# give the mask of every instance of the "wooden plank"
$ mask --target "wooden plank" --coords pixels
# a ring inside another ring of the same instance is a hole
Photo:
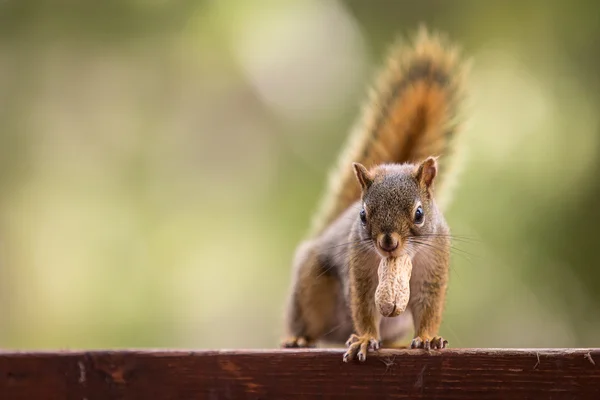
[[[110,351],[43,353],[0,353],[0,399],[87,399],[309,399],[314,398],[337,399],[381,398],[401,399],[600,399],[600,349],[449,349],[427,353],[422,350],[384,350],[370,355],[365,363],[342,363],[342,350],[313,349],[309,350],[236,351]]]

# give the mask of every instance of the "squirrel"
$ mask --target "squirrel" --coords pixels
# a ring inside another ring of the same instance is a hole
[[[346,362],[356,358],[364,362],[369,350],[376,351],[383,345],[392,344],[403,338],[411,328],[411,316],[415,335],[410,348],[443,349],[449,343],[438,334],[444,307],[449,273],[451,237],[449,227],[436,200],[439,196],[439,179],[446,185],[449,179],[449,159],[463,124],[460,107],[465,97],[464,83],[468,67],[460,58],[459,50],[443,35],[421,27],[410,45],[395,43],[389,52],[388,59],[362,109],[361,115],[329,179],[326,195],[316,216],[309,236],[297,247],[293,262],[292,284],[287,305],[286,322],[287,338],[281,343],[284,348],[314,347],[317,342],[345,343],[348,348],[342,359]],[[410,297],[406,311],[395,318],[382,316],[376,309],[374,296],[378,283],[377,270],[382,257],[396,257],[401,254],[409,254],[413,267],[410,282]]]

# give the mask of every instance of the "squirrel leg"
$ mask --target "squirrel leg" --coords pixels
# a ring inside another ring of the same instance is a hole
[[[446,281],[445,277],[439,277],[434,281],[424,282],[419,285],[417,294],[415,292],[415,301],[412,302],[411,309],[413,316],[415,331],[415,336],[410,345],[411,348],[436,349],[442,349],[447,347],[448,341],[437,335],[441,322],[442,313],[444,305],[446,288]]]
[[[347,362],[356,357],[361,362],[366,360],[368,350],[377,351],[380,346],[380,338],[379,329],[381,317],[375,306],[374,296],[377,285],[376,277],[368,271],[360,270],[360,267],[350,264],[350,277],[351,283],[350,288],[352,317],[356,334],[351,335],[346,344],[349,348],[343,357],[343,361]]]
[[[299,348],[314,347],[316,342],[327,332],[331,329],[331,325],[335,318],[335,308],[339,290],[339,282],[320,265],[314,251],[311,247],[302,246],[299,251],[297,257],[296,274],[292,292],[288,302],[286,317],[286,324],[287,336],[280,345],[285,348]]]

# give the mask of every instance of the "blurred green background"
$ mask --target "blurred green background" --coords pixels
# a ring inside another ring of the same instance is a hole
[[[474,60],[462,176],[447,216],[455,234],[470,238],[456,243],[447,308],[441,333],[456,347],[533,347],[598,346],[600,305],[599,196],[600,13],[595,1],[331,1],[139,1],[32,1],[2,0],[0,10],[0,347],[21,349],[139,347],[242,348],[277,346],[294,248],[306,232],[330,169],[356,116],[367,87],[389,44],[398,34],[412,33],[421,22],[448,33]]]

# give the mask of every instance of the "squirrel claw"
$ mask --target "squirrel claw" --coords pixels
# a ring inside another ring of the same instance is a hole
[[[310,340],[306,337],[302,336],[297,336],[299,337],[292,337],[285,340],[281,343],[281,347],[284,348],[310,348],[314,347],[314,346]]]
[[[430,339],[424,339],[418,336],[412,340],[411,345],[411,349],[423,349],[427,350],[436,349],[443,349],[448,347],[448,341],[444,339],[440,336],[435,336]]]
[[[351,345],[359,340],[359,338],[356,334],[352,334],[348,340],[346,341],[345,345],[348,347],[352,346]]]
[[[346,362],[350,361],[352,359],[357,358],[360,362],[364,362],[366,359],[367,353],[369,350],[374,351],[378,350],[380,346],[380,342],[372,336],[368,335],[359,336],[352,334],[346,343],[349,348],[343,357],[343,361]]]

